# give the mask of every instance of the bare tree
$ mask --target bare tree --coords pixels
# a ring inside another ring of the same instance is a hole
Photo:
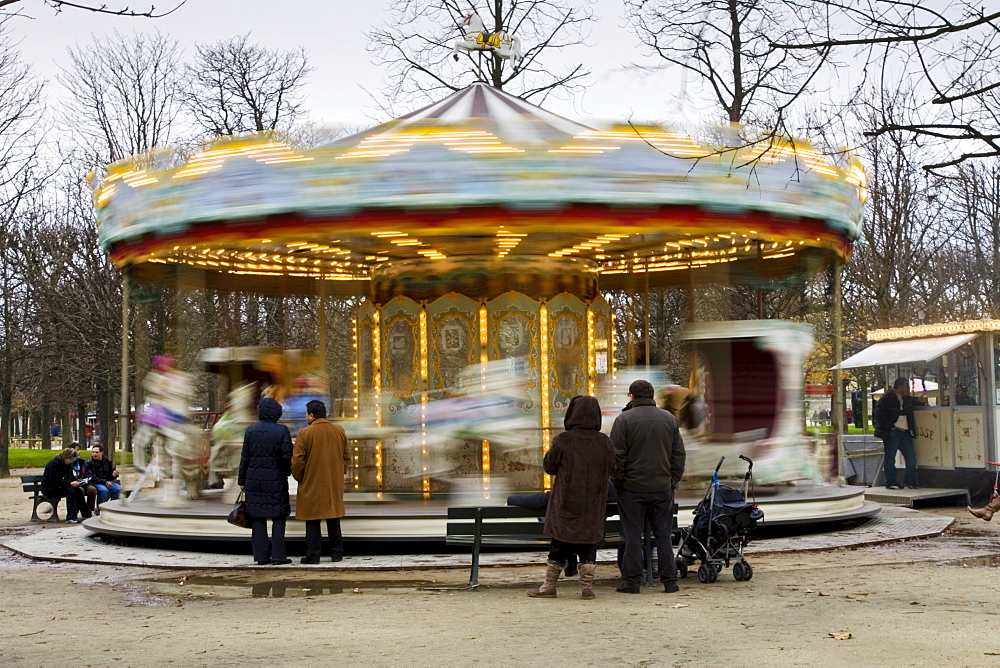
[[[14,370],[17,360],[22,353],[22,341],[24,309],[22,284],[15,270],[13,260],[19,243],[18,220],[31,196],[40,189],[44,182],[39,155],[42,142],[42,85],[36,81],[27,65],[23,63],[6,35],[0,21],[0,477],[9,475],[8,452],[12,403],[16,388]]]
[[[663,66],[678,68],[694,89],[708,116],[730,124],[713,143],[733,147],[757,144],[767,145],[790,135],[786,125],[792,105],[818,88],[817,75],[829,55],[829,48],[786,52],[769,46],[775,35],[795,34],[821,24],[820,18],[808,7],[792,0],[625,0],[627,20],[641,41]],[[802,317],[808,310],[803,291],[804,278],[785,280],[758,280],[752,285],[715,286],[699,291],[699,315],[714,319],[734,319],[776,317]],[[746,174],[753,181],[753,165],[747,165]],[[753,128],[734,128],[735,124],[750,124]]]
[[[187,67],[187,89],[183,96],[183,101],[197,123],[209,136],[216,137],[249,132],[259,132],[290,128],[302,113],[302,89],[311,69],[304,49],[288,50],[272,50],[250,42],[248,34],[210,44],[197,46],[196,63]]]
[[[457,91],[476,81],[483,81],[527,99],[543,100],[552,93],[572,94],[581,89],[590,72],[580,64],[558,67],[552,65],[549,57],[563,50],[584,45],[586,25],[594,18],[588,3],[558,0],[488,0],[482,4],[483,12],[470,0],[396,0],[391,9],[391,20],[368,34],[375,62],[390,72],[387,86],[380,97],[389,101],[384,107],[390,111],[392,105],[436,99],[442,93]],[[516,64],[493,53],[463,52],[456,61],[452,59],[453,45],[463,37],[462,22],[471,14],[478,12],[488,34],[506,32],[520,40],[525,58]]]
[[[122,281],[120,274],[98,243],[97,228],[93,220],[91,193],[74,169],[58,188],[50,188],[46,218],[27,231],[28,240],[24,256],[30,259],[35,252],[42,255],[26,262],[23,273],[27,277],[37,275],[39,266],[53,265],[61,268],[58,281],[31,281],[41,294],[36,302],[37,318],[51,329],[42,333],[50,342],[54,336],[59,347],[51,352],[57,357],[52,364],[60,370],[53,376],[63,379],[63,389],[57,393],[67,405],[81,406],[96,403],[103,443],[113,454],[114,392],[120,382],[120,362]],[[75,351],[73,355],[64,355],[66,349]]]
[[[157,12],[156,7],[151,4],[147,10],[133,10],[129,6],[111,7],[103,3],[70,2],[65,0],[40,0],[39,4],[49,7],[58,12],[68,9],[73,10],[79,10],[119,16],[157,18],[171,14],[185,4],[186,0],[182,0],[166,11]],[[19,10],[22,0],[0,0],[0,14]]]
[[[30,69],[22,60],[4,31],[3,21],[0,21],[0,216],[6,215],[3,221],[9,221],[21,202],[40,183],[32,180],[39,163],[40,131],[42,119],[42,84],[35,78]]]
[[[860,338],[849,342],[849,346],[863,346],[863,333],[870,327],[880,328],[913,324],[922,310],[927,317],[946,316],[946,297],[953,280],[949,272],[939,272],[945,253],[954,240],[954,229],[947,222],[948,203],[942,179],[921,170],[919,165],[928,155],[910,134],[898,131],[881,134],[856,150],[867,167],[868,185],[867,221],[860,240],[855,246],[853,260],[845,266],[844,285],[845,321],[848,332],[855,331]],[[885,113],[893,113],[893,106],[906,107],[912,103],[913,92],[905,90],[890,96],[883,91],[874,91],[857,101],[855,125],[868,127]]]
[[[946,181],[947,189],[951,195],[947,212],[956,230],[956,247],[948,270],[955,270],[957,284],[962,286],[961,303],[974,310],[964,317],[996,319],[1000,318],[1000,161],[994,159],[961,164],[955,176]]]
[[[1000,11],[973,0],[957,0],[950,2],[914,2],[910,0],[803,0],[808,4],[826,11],[831,20],[822,32],[772,40],[772,46],[789,52],[822,48],[845,48],[859,51],[855,59],[873,79],[895,83],[910,74],[918,77],[927,89],[915,108],[918,118],[888,119],[867,129],[871,135],[903,131],[927,139],[950,141],[951,153],[947,158],[929,162],[923,168],[934,171],[971,160],[1000,156],[1000,85],[996,65],[1000,52]],[[948,113],[940,120],[933,109],[937,104]]]
[[[146,34],[137,33],[130,37],[115,32],[112,39],[95,40],[88,46],[68,49],[71,65],[58,77],[68,92],[68,99],[62,112],[63,124],[88,154],[88,161],[93,166],[100,166],[167,145],[179,110],[176,100],[180,88],[177,73],[179,66],[179,50],[176,41],[158,33]]]
[[[723,112],[725,121],[732,123],[752,122],[772,127],[783,119],[785,111],[792,103],[815,86],[815,75],[828,55],[829,47],[818,47],[808,50],[782,50],[772,47],[771,43],[809,29],[819,22],[813,11],[797,2],[781,0],[626,0],[626,13],[630,23],[642,42],[667,65],[677,66],[693,77],[698,92],[705,90],[714,108]]]

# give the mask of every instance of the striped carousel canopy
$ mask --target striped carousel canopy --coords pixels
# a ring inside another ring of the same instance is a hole
[[[564,141],[594,129],[545,110],[508,93],[481,82],[477,82],[444,99],[407,114],[374,129],[337,142],[336,144],[350,143],[360,138],[378,134],[380,130],[384,132],[402,132],[409,128],[420,127],[430,123],[463,127],[471,124],[489,127],[498,137],[511,137],[523,142],[533,142]]]
[[[708,145],[664,128],[630,126],[596,129],[562,117],[480,82],[412,113],[325,146],[302,150],[260,135],[219,140],[178,166],[157,167],[157,156],[140,156],[111,166],[95,197],[101,240],[115,262],[141,281],[276,293],[369,294],[373,279],[386,274],[385,268],[407,266],[427,277],[473,264],[518,273],[521,267],[578,264],[606,289],[716,282],[743,283],[811,272],[848,255],[863,221],[864,173],[851,158],[838,163],[803,142],[785,139],[746,140],[749,130],[727,129],[731,145]]]

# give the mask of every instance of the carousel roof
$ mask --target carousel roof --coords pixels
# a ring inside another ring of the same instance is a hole
[[[582,133],[593,131],[591,128],[540,108],[510,94],[481,82],[477,82],[445,98],[377,127],[338,141],[336,145],[350,144],[374,136],[402,131],[431,123],[446,125],[465,126],[477,123],[490,129],[496,135],[528,142],[566,140]]]
[[[118,266],[128,266],[139,280],[238,290],[285,293],[367,294],[372,275],[385,263],[418,261],[452,267],[467,258],[492,258],[499,264],[536,258],[578,258],[594,268],[603,289],[719,281],[742,282],[815,270],[837,257],[846,258],[863,222],[864,174],[856,162],[838,165],[801,142],[787,140],[750,143],[742,147],[709,146],[662,128],[623,127],[599,130],[571,121],[483,84],[475,84],[436,103],[362,133],[320,148],[299,150],[265,136],[223,139],[194,155],[184,165],[157,170],[155,156],[140,156],[111,166],[95,197],[102,243]]]

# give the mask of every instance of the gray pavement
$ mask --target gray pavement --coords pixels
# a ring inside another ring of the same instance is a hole
[[[280,569],[301,568],[296,557],[290,566],[258,566],[252,562],[247,544],[247,554],[224,554],[173,549],[121,546],[104,542],[78,526],[52,525],[31,525],[0,536],[0,544],[23,556],[40,560],[178,569]],[[756,540],[745,550],[748,555],[810,551],[863,546],[939,535],[954,522],[954,518],[901,507],[884,507],[879,515],[854,528],[788,537]],[[441,554],[420,554],[349,556],[335,565],[328,560],[308,569],[333,570],[368,570],[470,568],[469,553],[445,553]],[[546,557],[543,551],[484,553],[481,559],[482,567],[536,565]],[[615,550],[600,550],[597,559],[602,563],[615,563]]]

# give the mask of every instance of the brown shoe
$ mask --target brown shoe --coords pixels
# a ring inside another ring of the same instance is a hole
[[[581,585],[581,595],[583,599],[590,600],[596,597],[593,587],[596,571],[596,563],[581,563],[579,566],[579,578]]]
[[[539,588],[527,591],[527,595],[531,597],[541,597],[554,598],[557,596],[556,589],[556,584],[559,578],[561,572],[565,565],[548,559],[544,582]]]
[[[1000,497],[991,497],[988,503],[982,509],[973,509],[969,506],[968,509],[973,516],[980,518],[986,521],[990,521],[995,513],[1000,511]]]

